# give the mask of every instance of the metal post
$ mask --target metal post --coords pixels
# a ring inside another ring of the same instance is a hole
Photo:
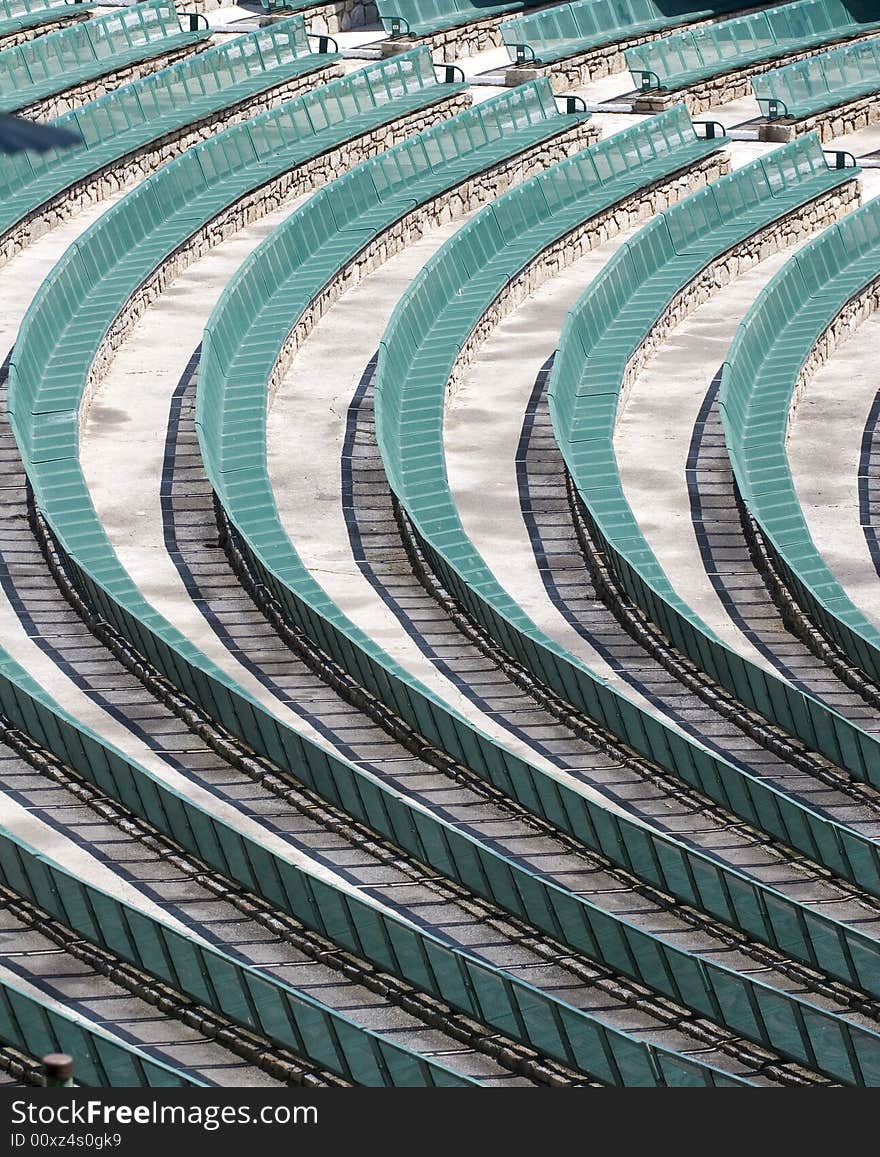
[[[45,1087],[74,1087],[73,1074],[73,1060],[68,1054],[49,1054],[43,1058],[44,1080]]]

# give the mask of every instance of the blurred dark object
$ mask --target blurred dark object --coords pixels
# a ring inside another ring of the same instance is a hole
[[[45,151],[54,148],[66,147],[83,143],[78,134],[70,130],[57,128],[51,125],[33,122],[22,118],[0,114],[0,155],[28,150]]]

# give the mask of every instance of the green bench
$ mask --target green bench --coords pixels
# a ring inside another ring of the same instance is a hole
[[[746,0],[715,0],[708,4],[698,0],[576,0],[503,22],[501,26],[502,38],[512,61],[519,65],[552,63],[574,55],[673,28],[685,23],[704,20],[741,9]]]
[[[38,294],[22,326],[10,368],[9,412],[38,506],[46,516],[78,585],[99,612],[182,690],[252,746],[331,801],[437,870],[582,951],[711,1017],[722,1013],[730,1027],[805,1062],[816,1038],[821,1068],[844,1083],[869,1084],[880,1079],[874,1037],[819,1009],[666,943],[512,862],[464,832],[386,789],[380,782],[282,725],[210,662],[146,602],[116,558],[92,507],[78,461],[78,408],[91,361],[104,332],[144,277],[216,208],[196,179],[191,159],[223,139],[219,137],[165,167],[112,208],[68,250]],[[612,1083],[697,1084],[740,1083],[711,1069],[608,1031],[589,1016],[442,941],[384,913],[274,855],[165,788],[129,761],[108,763],[106,745],[84,747],[81,730],[63,745],[75,758],[75,766],[188,848],[340,945],[514,1038]],[[783,900],[782,909],[825,946],[857,943],[858,935]],[[0,683],[0,708],[11,718],[21,717],[20,696]],[[241,194],[225,171],[215,178],[231,201]],[[622,170],[632,166],[632,155],[618,145],[610,151]],[[755,1005],[739,1004],[744,984]],[[779,925],[772,934],[792,939]],[[839,846],[846,854],[848,832]]]
[[[64,1053],[74,1057],[76,1085],[90,1087],[153,1088],[181,1088],[206,1087],[206,1083],[153,1058],[100,1028],[60,1011],[49,1002],[40,999],[22,987],[4,978],[0,983],[0,1044],[11,1046],[35,1061],[51,1054]]]
[[[48,33],[39,38],[0,52],[0,112],[16,112],[81,84],[113,73],[125,67],[197,45],[211,36],[203,17],[190,16],[187,30],[182,27],[180,18],[171,0],[147,0],[142,3]],[[200,20],[204,28],[196,27]]]
[[[694,30],[677,33],[625,51],[628,69],[644,91],[662,90],[676,91],[728,72],[736,71],[829,43],[863,35],[880,28],[880,14],[874,5],[858,0],[799,0]]]
[[[613,442],[620,395],[628,363],[675,294],[716,257],[785,214],[854,176],[852,169],[829,168],[814,133],[740,169],[663,214],[638,234],[607,267],[571,311],[561,335],[549,386],[550,409],[556,436],[588,521],[624,591],[675,647],[744,703],[863,781],[879,784],[877,740],[826,705],[746,659],[724,644],[676,593],[645,538],[624,493]]]
[[[405,35],[424,36],[454,28],[482,19],[519,12],[544,2],[544,0],[505,0],[501,3],[483,0],[377,0],[377,9],[380,20],[386,32],[393,37]]]
[[[500,198],[460,230],[425,267],[398,306],[379,348],[376,381],[376,432],[390,485],[409,517],[431,567],[462,606],[516,661],[567,701],[639,752],[760,828],[813,856],[831,855],[835,869],[863,883],[872,872],[865,872],[862,863],[880,864],[876,846],[718,756],[629,701],[540,631],[497,581],[463,530],[445,475],[442,439],[445,387],[458,353],[480,316],[512,278],[553,241],[566,237],[574,228],[644,186],[709,150],[714,142],[698,141],[686,115],[676,108],[673,121],[654,119],[614,135],[579,157],[565,161]],[[845,868],[834,850],[838,839],[857,842],[869,859]],[[649,155],[652,138],[658,153],[649,160],[639,161],[636,148]],[[681,154],[670,140],[672,124],[681,135]]]
[[[752,78],[752,88],[764,116],[771,120],[786,118],[800,120],[880,93],[880,38],[872,38],[826,52]]]
[[[309,75],[338,57],[312,52],[302,17],[295,17],[227,41],[116,90],[53,121],[55,128],[71,130],[82,139],[78,148],[23,153],[5,163],[0,171],[0,237],[9,232],[44,204],[126,156],[225,109],[231,109],[294,78]],[[375,74],[381,81],[383,68],[365,69],[366,79]],[[381,83],[376,96],[383,98],[386,91]],[[424,69],[426,84],[431,81]]]
[[[877,278],[880,267],[880,203],[875,199],[828,229],[796,255],[766,287],[745,318],[730,349],[723,371],[719,398],[727,447],[740,495],[759,528],[785,582],[811,621],[875,682],[880,680],[880,632],[851,601],[813,542],[795,490],[785,446],[790,403],[801,369],[815,343],[841,310]]]
[[[89,14],[96,5],[84,0],[0,0],[0,39],[49,23],[58,22],[77,15]]]

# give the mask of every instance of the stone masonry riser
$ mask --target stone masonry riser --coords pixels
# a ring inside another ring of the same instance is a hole
[[[479,349],[498,324],[542,285],[579,259],[611,238],[649,219],[730,170],[730,159],[728,153],[722,152],[705,158],[687,170],[640,190],[625,201],[590,219],[543,251],[537,258],[515,276],[482,316],[460,351],[447,384],[447,404],[453,399]]]

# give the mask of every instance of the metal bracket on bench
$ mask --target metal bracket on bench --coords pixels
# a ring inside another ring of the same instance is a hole
[[[182,15],[188,16],[189,26],[189,31],[193,32],[202,29],[206,30],[210,28],[209,22],[203,13],[199,12],[187,12]]]
[[[652,71],[648,70],[633,70],[641,77],[640,86],[642,91],[649,91],[662,88],[659,75]]]
[[[823,150],[826,157],[834,157],[834,164],[829,164],[829,168],[840,169],[844,169],[850,167],[854,168],[858,167],[858,163],[855,157],[851,152],[844,150]],[[847,165],[847,160],[852,163]]]
[[[409,22],[404,17],[398,16],[389,17],[391,25],[390,36],[397,37],[404,35],[408,35],[411,31]]]
[[[444,83],[450,84],[457,83],[465,83],[466,78],[462,68],[454,64],[443,64],[435,66],[444,69]]]
[[[585,113],[588,111],[585,99],[578,94],[567,94],[564,98],[560,97],[556,99],[565,99],[565,110],[566,114]]]
[[[317,54],[328,54],[329,52],[338,53],[339,49],[338,43],[333,37],[325,34],[319,35],[309,35],[309,41],[316,40],[318,43]],[[332,50],[330,47],[332,44]]]
[[[724,125],[717,121],[711,120],[700,120],[692,122],[695,129],[699,126],[705,127],[704,139],[711,140],[726,136],[726,130]]]
[[[521,65],[536,62],[536,56],[534,50],[531,45],[524,43],[514,45],[516,52],[516,64]]]
[[[789,111],[785,102],[779,98],[774,97],[772,98],[764,98],[767,108],[766,118],[773,120],[790,116]]]

